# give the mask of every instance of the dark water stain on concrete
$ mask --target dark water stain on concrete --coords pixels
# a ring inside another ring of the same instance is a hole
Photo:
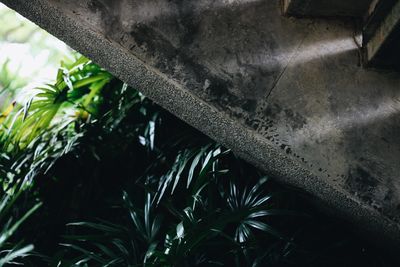
[[[303,128],[307,123],[307,122],[306,118],[299,113],[289,108],[282,108],[279,104],[275,103],[273,104],[267,105],[267,106],[264,112],[264,115],[270,118],[275,119],[280,119],[285,121],[289,127],[290,127],[294,130],[297,130]]]
[[[115,0],[111,1],[101,0],[90,0],[88,3],[88,9],[94,13],[99,12],[101,13],[102,17],[103,26],[105,30],[105,36],[108,37],[112,36],[112,34],[121,30],[120,23],[120,18],[119,11],[121,7],[122,0]]]
[[[133,27],[130,34],[134,41],[147,55],[151,57],[155,67],[164,73],[172,76],[174,79],[182,81],[186,86],[195,92],[202,94],[212,102],[222,106],[229,105],[242,105],[247,109],[254,109],[254,103],[249,102],[245,99],[240,99],[229,91],[232,86],[231,81],[222,78],[214,74],[207,68],[203,65],[197,63],[196,57],[187,52],[175,47],[158,32],[155,29],[144,24],[138,24]],[[181,71],[176,71],[178,66]],[[206,87],[203,85],[207,83]]]
[[[194,39],[198,32],[199,28],[199,16],[194,15],[194,10],[195,6],[194,6],[193,2],[182,0],[174,0],[176,6],[178,10],[177,22],[181,29],[182,34],[180,35],[182,36],[180,41],[181,47],[189,45],[193,43]]]
[[[121,8],[127,2],[123,0],[110,1],[104,0],[88,0],[89,11],[97,13],[100,11],[106,37],[116,40],[146,63],[151,65],[173,79],[180,82],[195,93],[211,102],[218,108],[226,111],[234,117],[239,118],[250,116],[257,110],[258,101],[263,95],[273,79],[279,72],[280,64],[265,64],[264,59],[266,51],[273,54],[279,46],[270,35],[269,30],[241,15],[244,11],[239,4],[227,9],[215,9],[210,1],[206,9],[198,8],[205,3],[182,0],[168,0],[171,13],[167,12],[157,15],[157,20],[141,21],[129,20],[129,18],[121,18]],[[216,65],[204,64],[204,51],[212,48],[222,51],[217,57],[228,58],[236,58],[236,65],[231,69]],[[237,41],[221,44],[222,36],[247,34],[249,41],[253,39],[254,27],[260,28],[263,36],[258,43],[245,43]],[[246,4],[246,12],[259,13],[267,6],[263,4]],[[131,25],[122,26],[122,22],[130,21]],[[255,58],[255,51],[264,51]],[[205,43],[211,47],[200,47]],[[249,63],[256,59],[257,64]],[[270,61],[274,57],[268,56]],[[218,39],[213,42],[213,37]],[[269,19],[264,16],[263,20]],[[131,29],[126,32],[127,28]]]
[[[347,177],[345,181],[346,185],[351,193],[352,193],[367,203],[374,206],[375,208],[379,209],[381,205],[374,204],[376,199],[376,191],[379,184],[379,180],[374,177],[371,173],[361,166],[358,166],[354,168],[349,170]]]

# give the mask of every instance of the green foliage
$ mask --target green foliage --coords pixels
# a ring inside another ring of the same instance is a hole
[[[16,244],[8,241],[15,233],[23,222],[35,212],[41,205],[41,202],[35,205],[27,211],[18,219],[15,220],[12,215],[11,215],[16,201],[24,189],[20,187],[13,192],[13,195],[2,195],[0,202],[0,225],[2,225],[0,229],[0,267],[15,262],[15,260],[26,256],[34,249],[33,245],[24,245],[20,242]]]
[[[43,83],[43,80],[48,80],[54,71],[58,69],[61,61],[73,60],[73,56],[72,51],[66,45],[15,12],[0,3],[0,81],[0,114],[5,109],[7,104],[13,101],[22,102],[22,94],[28,90],[27,86],[34,82]]]
[[[180,153],[169,171],[160,178],[148,175],[143,183],[136,183],[138,189],[134,191],[134,200],[124,191],[122,204],[130,218],[130,222],[123,225],[107,222],[90,223],[86,222],[70,223],[69,226],[89,228],[90,235],[68,235],[67,240],[74,240],[79,243],[68,243],[63,245],[81,252],[82,255],[69,262],[64,266],[79,266],[83,263],[93,266],[210,266],[231,264],[228,266],[263,266],[271,255],[265,254],[265,239],[274,245],[277,241],[290,246],[289,241],[281,242],[285,237],[268,224],[268,217],[278,215],[292,216],[301,214],[281,209],[274,209],[270,199],[266,178],[254,179],[241,191],[241,177],[236,177],[228,170],[220,167],[226,164],[232,165],[235,161],[231,155],[220,147],[208,145],[197,149],[187,150]],[[214,253],[217,245],[219,254]]]
[[[299,216],[303,213],[290,211],[271,201],[273,197],[266,178],[236,158],[233,154],[169,115],[133,89],[116,82],[103,103],[97,121],[87,126],[86,134],[78,150],[73,165],[80,170],[78,176],[86,179],[77,181],[82,189],[92,187],[102,196],[92,201],[98,205],[100,201],[110,201],[119,209],[113,221],[107,212],[106,220],[94,222],[83,221],[68,224],[70,233],[62,243],[65,248],[63,253],[57,252],[57,256],[48,260],[52,265],[67,266],[173,266],[230,264],[230,266],[259,266],[287,253],[291,246],[290,240],[270,224],[270,218],[279,215],[285,217]],[[54,170],[53,174],[61,181],[77,174],[65,174],[66,167],[59,163],[60,171]],[[114,191],[109,181],[111,176],[116,187]],[[87,192],[82,192],[82,198],[87,199]],[[93,213],[93,207],[89,202],[88,207]],[[107,189],[102,188],[103,178]],[[217,245],[220,253],[215,254]],[[70,164],[69,158],[64,164]],[[124,191],[122,200],[120,191]],[[83,202],[75,198],[74,202]],[[271,248],[267,254],[265,248]]]
[[[6,59],[3,63],[0,69],[0,108],[4,102],[5,103],[10,102],[10,100],[14,97],[17,90],[27,85],[28,83],[27,79],[18,76],[18,71],[12,71],[9,66],[10,62],[10,59]]]
[[[15,45],[18,49],[29,48],[34,54],[39,55],[43,50],[39,49],[45,42],[49,48],[48,61],[52,63],[58,62],[65,54],[58,49],[54,48],[55,42],[51,42],[50,35],[25,19],[0,4],[0,45],[2,53],[0,59],[0,182],[0,266],[13,263],[28,255],[33,250],[33,245],[23,245],[20,237],[15,237],[24,222],[38,209],[41,204],[36,198],[26,201],[22,200],[30,187],[32,178],[39,170],[43,171],[46,167],[51,165],[51,161],[56,155],[56,151],[65,145],[59,142],[57,137],[51,135],[56,132],[44,131],[35,133],[31,127],[27,127],[27,121],[32,120],[34,111],[28,107],[37,100],[32,100],[23,107],[16,101],[17,93],[28,84],[29,80],[27,76],[22,76],[19,71],[23,70],[25,74],[29,66],[15,66],[16,62],[7,57],[10,51],[9,44]],[[34,75],[39,72],[40,66],[36,69],[31,67],[30,73]],[[64,141],[71,142],[72,138],[65,136]],[[29,132],[31,136],[30,140],[25,137]],[[18,134],[22,142],[18,141]],[[32,42],[26,45],[28,41]]]
[[[4,227],[0,233],[0,249],[6,245],[7,249],[1,252],[4,256],[0,260],[0,266],[18,257],[25,256],[27,252],[32,251],[32,246],[11,245],[5,243],[27,217],[37,210],[40,205],[34,200],[31,208],[18,220],[14,222],[10,217],[14,209],[19,210],[15,205],[22,194],[31,188],[34,177],[50,168],[62,155],[69,153],[83,134],[83,130],[77,131],[83,124],[88,123],[96,117],[97,109],[102,100],[100,94],[105,85],[110,82],[112,76],[84,57],[80,57],[71,65],[63,64],[58,73],[55,83],[36,88],[34,96],[21,106],[13,102],[0,114],[0,196],[2,201],[0,207],[0,219],[5,218],[3,222]]]
[[[58,73],[55,83],[36,88],[34,96],[23,105],[13,107],[15,103],[11,104],[8,111],[3,112],[3,120],[0,126],[0,145],[1,149],[0,160],[0,180],[4,186],[15,183],[18,179],[31,180],[39,172],[47,169],[61,156],[68,153],[83,133],[75,131],[82,123],[89,123],[91,119],[96,117],[97,108],[101,101],[100,91],[112,78],[109,74],[82,56],[77,61],[70,65],[63,64]]]

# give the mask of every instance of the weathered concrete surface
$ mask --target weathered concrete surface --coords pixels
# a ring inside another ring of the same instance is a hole
[[[347,0],[282,0],[282,7],[285,14],[297,16],[316,17],[328,16],[331,17],[345,16],[350,17],[363,17],[367,12],[371,3],[374,0],[355,0],[351,1]]]
[[[235,151],[244,158],[286,183],[302,188],[352,222],[375,234],[375,242],[400,244],[400,87],[400,73],[378,71],[361,68],[358,47],[353,39],[355,28],[351,21],[298,20],[281,16],[279,0],[145,0],[78,0],[1,0],[6,4],[40,25],[147,95],[165,108]]]

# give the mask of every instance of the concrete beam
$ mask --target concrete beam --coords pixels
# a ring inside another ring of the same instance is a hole
[[[395,68],[400,69],[400,1],[394,0],[386,0],[384,1],[380,1],[376,4],[365,25],[363,33],[363,37],[366,66],[378,67]]]
[[[308,19],[298,20],[281,16],[280,2],[276,0],[208,0],[188,1],[155,0],[151,1],[135,0],[1,0],[6,4],[21,13],[142,92],[169,111],[228,147],[247,160],[282,182],[298,187],[313,195],[317,202],[370,233],[376,243],[400,245],[400,93],[399,89],[400,77],[398,73],[365,69],[359,66],[360,52],[353,40],[355,28],[351,21]]]
[[[343,16],[350,17],[363,17],[368,10],[370,4],[372,0],[358,0],[354,1],[342,0],[282,0],[283,12],[287,15],[303,17],[339,17]]]

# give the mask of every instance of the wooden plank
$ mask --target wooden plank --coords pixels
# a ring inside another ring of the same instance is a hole
[[[340,0],[282,0],[282,5],[283,13],[287,15],[303,17],[335,17],[339,16],[354,17],[363,17],[367,13],[370,6],[372,0],[358,0],[356,1]]]
[[[375,67],[381,67],[400,68],[400,62],[400,1],[394,0],[387,0],[379,2],[374,11],[368,19],[363,31],[363,42],[365,58],[364,59],[366,66]]]

